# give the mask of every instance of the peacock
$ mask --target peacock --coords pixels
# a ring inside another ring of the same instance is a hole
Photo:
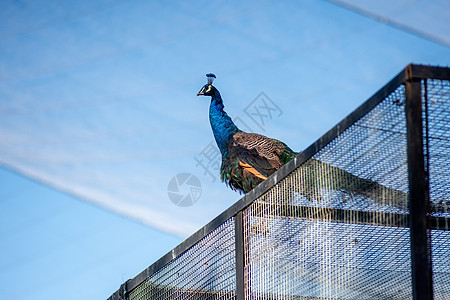
[[[207,74],[208,83],[204,85],[197,95],[211,96],[211,102],[209,112],[209,116],[210,122],[215,139],[222,156],[222,162],[220,170],[220,178],[231,188],[236,191],[247,193],[263,181],[298,154],[292,150],[284,143],[278,140],[269,138],[260,134],[244,132],[237,127],[232,120],[224,110],[224,106],[220,93],[212,84],[213,80],[217,77],[213,74]]]
[[[216,76],[211,73],[207,75],[207,82],[196,95],[211,96],[211,101],[209,111],[209,118],[214,137],[222,156],[222,162],[220,170],[220,178],[232,189],[239,192],[248,193],[254,188],[292,159],[299,154],[287,146],[284,142],[255,133],[248,133],[239,129],[225,111],[223,101],[219,92],[212,84]],[[303,179],[301,193],[309,200],[319,197],[316,191],[321,188],[324,182],[321,178],[325,175],[332,179],[332,184],[328,183],[327,187],[351,196],[358,195],[371,198],[379,203],[386,203],[386,200],[398,207],[403,207],[407,196],[404,192],[389,188],[369,179],[360,178],[342,169],[315,159],[310,159],[305,163],[305,167],[308,171]]]

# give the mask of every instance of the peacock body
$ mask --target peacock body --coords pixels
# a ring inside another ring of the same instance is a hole
[[[220,174],[221,180],[234,190],[247,193],[293,158],[297,153],[292,150],[284,143],[278,140],[269,138],[260,134],[244,132],[237,127],[232,120],[224,110],[223,101],[219,92],[212,84],[212,80],[216,77],[212,74],[208,74],[208,83],[200,91],[197,95],[211,96],[211,100],[209,112],[209,117],[212,130],[218,147],[222,156],[222,162],[220,170]]]
[[[214,74],[207,74],[208,83],[204,85],[197,95],[211,96],[209,115],[211,127],[218,147],[222,155],[222,162],[220,170],[221,180],[234,190],[246,193],[250,191],[298,154],[292,150],[284,142],[254,133],[246,133],[239,129],[225,111],[220,92],[211,84],[215,78]],[[322,196],[316,192],[323,188],[332,189],[339,193],[343,193],[352,198],[357,196],[372,200],[381,204],[387,204],[401,209],[405,208],[407,194],[402,191],[390,188],[370,179],[362,178],[340,168],[324,162],[311,158],[302,166],[308,171],[303,173],[299,183],[300,187],[297,192],[310,201],[316,200],[323,201]]]

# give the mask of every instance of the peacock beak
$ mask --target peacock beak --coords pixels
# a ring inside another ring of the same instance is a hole
[[[205,95],[205,91],[207,90],[207,85],[203,86],[199,92],[198,91],[197,96],[204,95]]]

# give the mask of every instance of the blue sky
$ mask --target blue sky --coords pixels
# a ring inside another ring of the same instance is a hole
[[[212,164],[208,174],[196,163],[213,140],[208,120],[208,99],[194,96],[206,81],[205,73],[216,73],[215,86],[220,90],[228,113],[237,120],[238,125],[283,141],[297,152],[308,146],[385,84],[409,63],[448,66],[450,61],[450,4],[446,1],[343,1],[385,18],[383,23],[342,8],[331,1],[120,1],[43,1],[1,1],[0,6],[0,171],[1,238],[0,299],[74,299],[100,299],[108,297],[125,280],[134,276],[241,197],[220,183]],[[167,185],[174,176],[184,171],[194,175],[201,181],[202,193],[198,202],[189,207],[177,207],[168,198]],[[277,105],[274,114],[263,119],[252,119],[250,112],[262,101]],[[394,27],[389,22],[441,39],[441,44]]]

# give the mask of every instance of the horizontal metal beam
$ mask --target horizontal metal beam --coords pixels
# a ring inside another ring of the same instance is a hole
[[[402,227],[409,228],[410,222],[409,214],[403,213],[394,213],[371,211],[348,210],[331,208],[325,208],[293,205],[287,204],[277,204],[260,202],[256,202],[251,205],[255,207],[251,210],[253,216],[262,216],[256,212],[263,212],[263,216],[279,218],[290,218],[310,220],[315,220],[342,223],[381,226],[394,227]],[[446,224],[450,224],[450,217],[430,217],[432,225],[430,229],[449,231],[450,229]]]
[[[407,79],[431,79],[446,80],[450,80],[450,68],[431,66],[427,66],[421,65],[409,64],[406,69],[405,68],[406,72]]]

